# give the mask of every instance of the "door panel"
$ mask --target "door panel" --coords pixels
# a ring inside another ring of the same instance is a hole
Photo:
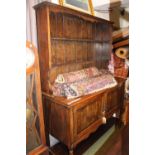
[[[74,129],[74,136],[75,138],[82,132],[89,127],[91,128],[91,124],[92,126],[101,116],[101,108],[102,110],[101,105],[102,107],[101,103],[102,103],[101,97],[94,97],[96,98],[86,101],[88,103],[83,103],[79,104],[82,106],[78,107],[80,106],[74,108],[74,120],[75,124]]]
[[[118,93],[117,89],[114,89],[110,91],[107,93],[107,100],[105,108],[106,114],[107,115],[108,115],[112,114],[114,110],[118,108]]]

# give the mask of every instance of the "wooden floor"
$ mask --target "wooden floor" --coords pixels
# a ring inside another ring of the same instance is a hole
[[[110,137],[98,151],[95,155],[129,155],[129,127],[128,125],[124,126],[121,125],[120,127],[116,128],[115,132],[110,136]],[[108,121],[106,125],[102,125],[99,129],[88,138],[80,143],[74,150],[74,155],[82,155],[82,153],[83,153],[106,132],[116,121],[115,119],[112,119]],[[57,155],[68,155],[68,150],[66,146],[61,143],[59,143],[57,144],[51,148],[52,154]]]

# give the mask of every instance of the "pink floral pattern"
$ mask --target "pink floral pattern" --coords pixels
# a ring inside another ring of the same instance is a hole
[[[80,80],[75,82],[65,83],[59,84],[61,83],[55,83],[52,87],[53,95],[58,96],[64,96],[68,98],[69,99],[79,97],[85,95],[91,94],[91,93],[106,89],[106,88],[110,88],[116,86],[117,84],[117,83],[113,76],[108,72],[104,70],[103,69],[100,73],[100,75],[92,77],[86,78]]]
[[[81,70],[73,72],[72,72],[61,74],[58,75],[55,81],[55,83],[69,83],[78,81],[83,79],[92,77],[100,75],[100,74],[99,70],[95,67],[91,67],[89,68],[88,68]]]

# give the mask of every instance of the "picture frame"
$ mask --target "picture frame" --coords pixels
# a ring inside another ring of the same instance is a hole
[[[63,6],[71,8],[79,11],[84,12],[89,14],[94,15],[94,11],[92,3],[92,0],[59,0],[59,4]]]

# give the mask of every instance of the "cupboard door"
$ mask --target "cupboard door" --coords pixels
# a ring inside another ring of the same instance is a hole
[[[120,83],[118,86],[118,106],[120,110],[120,114],[122,115],[123,109],[124,104],[123,106],[124,100],[124,83]]]
[[[86,131],[90,131],[92,126],[99,120],[100,117],[101,119],[101,104],[102,102],[101,97],[96,97],[92,99],[79,104],[75,107],[74,107],[73,111],[74,127],[74,138],[76,139],[82,135],[86,133]]]
[[[118,96],[119,104],[121,107],[124,101],[124,88],[125,90],[124,86],[125,87],[124,83],[120,84],[118,86]]]
[[[111,116],[118,107],[118,93],[117,89],[112,89],[114,90],[110,90],[107,94],[107,99],[105,107],[106,114],[106,118],[107,117]]]
[[[106,112],[106,100],[107,102],[106,97],[107,97],[105,92],[102,96],[102,106],[101,111],[102,109],[101,113],[102,117],[104,117]]]

